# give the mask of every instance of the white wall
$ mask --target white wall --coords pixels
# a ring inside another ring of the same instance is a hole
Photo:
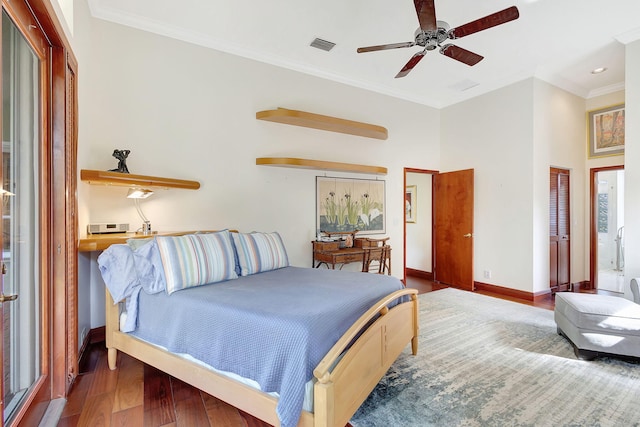
[[[417,214],[416,223],[406,223],[406,267],[424,272],[433,272],[432,265],[432,174],[407,172],[406,177],[407,186],[413,185],[416,186],[416,210]]]
[[[445,108],[442,113],[442,145],[441,172],[473,168],[475,172],[474,245],[474,280],[525,291],[532,291],[532,223],[533,199],[531,195],[532,179],[533,103],[533,80],[529,79],[470,100]],[[486,279],[483,275],[485,270],[491,270],[491,277]]]
[[[255,166],[255,158],[265,156],[286,156],[385,166],[390,172],[384,178],[387,183],[387,229],[394,246],[401,247],[403,185],[402,166],[425,167],[437,163],[439,147],[439,113],[433,109],[192,45],[98,20],[92,20],[92,68],[85,71],[85,78],[96,83],[79,88],[93,101],[82,106],[81,139],[80,150],[91,152],[79,169],[107,169],[115,167],[117,162],[111,155],[114,148],[131,149],[127,164],[132,173],[199,180],[203,186],[197,191],[163,190],[141,203],[156,230],[223,228],[230,227],[242,230],[277,230],[282,233],[295,265],[309,265],[310,240],[315,236],[315,176],[325,172]],[[388,128],[390,137],[384,141],[265,122],[255,119],[255,112],[280,106],[378,124]],[[126,189],[89,186],[89,203],[90,222],[122,221],[137,226],[140,222],[130,199],[125,199]],[[426,127],[435,131],[426,137],[422,131]],[[378,178],[370,175],[349,175],[360,178]],[[330,172],[331,177],[346,175]]]
[[[64,28],[65,34],[69,37],[73,37],[74,25],[74,0],[52,0],[51,3],[56,13],[56,14]]]
[[[87,19],[89,12],[86,0],[74,0],[73,17],[74,36],[70,40],[76,57],[78,61],[78,111],[79,120],[77,161],[78,169],[83,168],[89,161],[92,154],[90,142],[93,138],[90,124],[84,111],[95,102],[92,93],[84,88],[102,84],[92,79],[91,69],[101,66],[92,62],[91,33],[91,20]],[[78,320],[79,346],[83,344],[83,332],[104,325],[105,321],[104,296],[104,286],[100,280],[96,279],[97,273],[96,253],[79,253],[78,262]],[[86,230],[86,225],[90,217],[89,186],[80,183],[77,188],[78,200],[78,219],[81,236]]]
[[[584,221],[584,187],[585,183],[584,162],[584,100],[537,79],[528,79],[462,103],[443,109],[442,118],[442,167],[443,171],[471,168],[475,169],[474,280],[533,293],[546,292],[549,288],[549,166],[559,166],[571,169],[571,199],[572,233],[571,282],[584,280],[584,252],[585,248]],[[485,270],[491,271],[491,277],[484,277]]]
[[[386,180],[386,228],[393,250],[394,275],[402,278],[404,194],[403,167],[438,169],[440,112],[434,109],[193,45],[92,18],[85,9],[75,8],[75,34],[85,45],[79,73],[80,115],[78,169],[105,169],[115,168],[117,162],[111,155],[115,148],[132,150],[127,162],[131,173],[198,180],[202,185],[198,191],[176,190],[161,191],[140,203],[154,228],[159,231],[234,228],[243,231],[280,231],[293,265],[307,266],[311,264],[311,241],[315,235],[315,177],[326,173],[318,171],[255,166],[256,156],[290,156],[388,167],[389,174],[381,177],[330,172],[325,175]],[[385,141],[255,120],[255,112],[280,106],[382,125],[389,130],[389,139]],[[126,222],[137,228],[140,222],[131,200],[125,198],[126,189],[92,186],[81,182],[79,186],[80,232],[84,233],[88,222]],[[90,286],[91,306],[100,306],[103,295],[102,284],[87,278],[80,286]]]
[[[629,285],[631,278],[640,277],[640,223],[639,219],[640,205],[640,192],[637,187],[640,180],[640,40],[626,45],[626,53],[625,112],[626,116],[625,127],[625,235],[626,242],[625,247],[625,296],[631,298]]]
[[[584,200],[585,224],[584,232],[587,237],[584,255],[585,277],[589,281],[590,256],[590,243],[589,239],[590,231],[590,182],[590,169],[611,166],[625,165],[625,155],[619,155],[591,158],[586,155],[585,178],[585,196]],[[586,121],[588,112],[609,106],[620,104],[625,102],[625,91],[617,91],[612,93],[591,98],[586,101],[585,123]],[[585,153],[588,153],[586,130],[585,126]]]
[[[533,293],[543,292],[549,289],[549,167],[558,167],[570,170],[570,252],[570,279],[572,284],[588,279],[588,266],[585,267],[585,252],[588,248],[588,235],[584,231],[589,218],[584,208],[588,175],[585,171],[584,159],[586,142],[585,123],[585,100],[539,80],[535,80],[534,89],[534,129],[533,152],[534,165],[533,194],[533,240],[534,244],[533,269]]]

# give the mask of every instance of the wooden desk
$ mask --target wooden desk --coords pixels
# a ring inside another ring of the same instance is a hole
[[[324,264],[333,269],[335,269],[336,264],[340,264],[340,270],[344,264],[356,262],[362,263],[364,255],[364,249],[355,247],[349,248],[339,248],[339,242],[321,242],[313,241],[313,254],[312,267],[317,268]]]

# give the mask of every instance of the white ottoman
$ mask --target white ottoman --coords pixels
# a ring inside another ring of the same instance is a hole
[[[576,356],[580,359],[590,360],[598,356],[613,355],[640,357],[640,305],[624,298],[605,295],[565,292],[557,292],[555,296],[554,318],[558,329],[558,333],[566,337],[573,345]]]

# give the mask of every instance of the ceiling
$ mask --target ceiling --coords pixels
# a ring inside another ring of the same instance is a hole
[[[429,52],[405,78],[393,78],[412,56],[423,49],[418,46],[358,54],[355,49],[363,46],[412,41],[419,22],[411,0],[329,0],[317,1],[285,0],[263,1],[209,0],[88,0],[94,17],[138,28],[207,47],[438,108],[442,108],[530,77],[536,77],[584,98],[588,98],[624,88],[624,45],[640,38],[640,1],[634,0],[435,0],[436,17],[453,28],[514,5],[520,10],[519,19],[449,42],[484,56],[484,60],[472,67],[439,54],[437,49]],[[329,52],[309,46],[316,37],[337,45]],[[607,67],[607,71],[598,75],[590,72],[597,67]]]

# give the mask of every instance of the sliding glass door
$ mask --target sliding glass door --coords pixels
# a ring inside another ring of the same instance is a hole
[[[3,9],[2,20],[2,184],[0,197],[2,204],[2,256],[1,263],[2,291],[0,309],[2,313],[2,346],[3,424],[8,424],[22,406],[41,374],[41,353],[43,346],[41,342],[42,312],[40,258],[40,168],[41,161],[39,152],[42,145],[42,124],[41,61],[13,21]]]

